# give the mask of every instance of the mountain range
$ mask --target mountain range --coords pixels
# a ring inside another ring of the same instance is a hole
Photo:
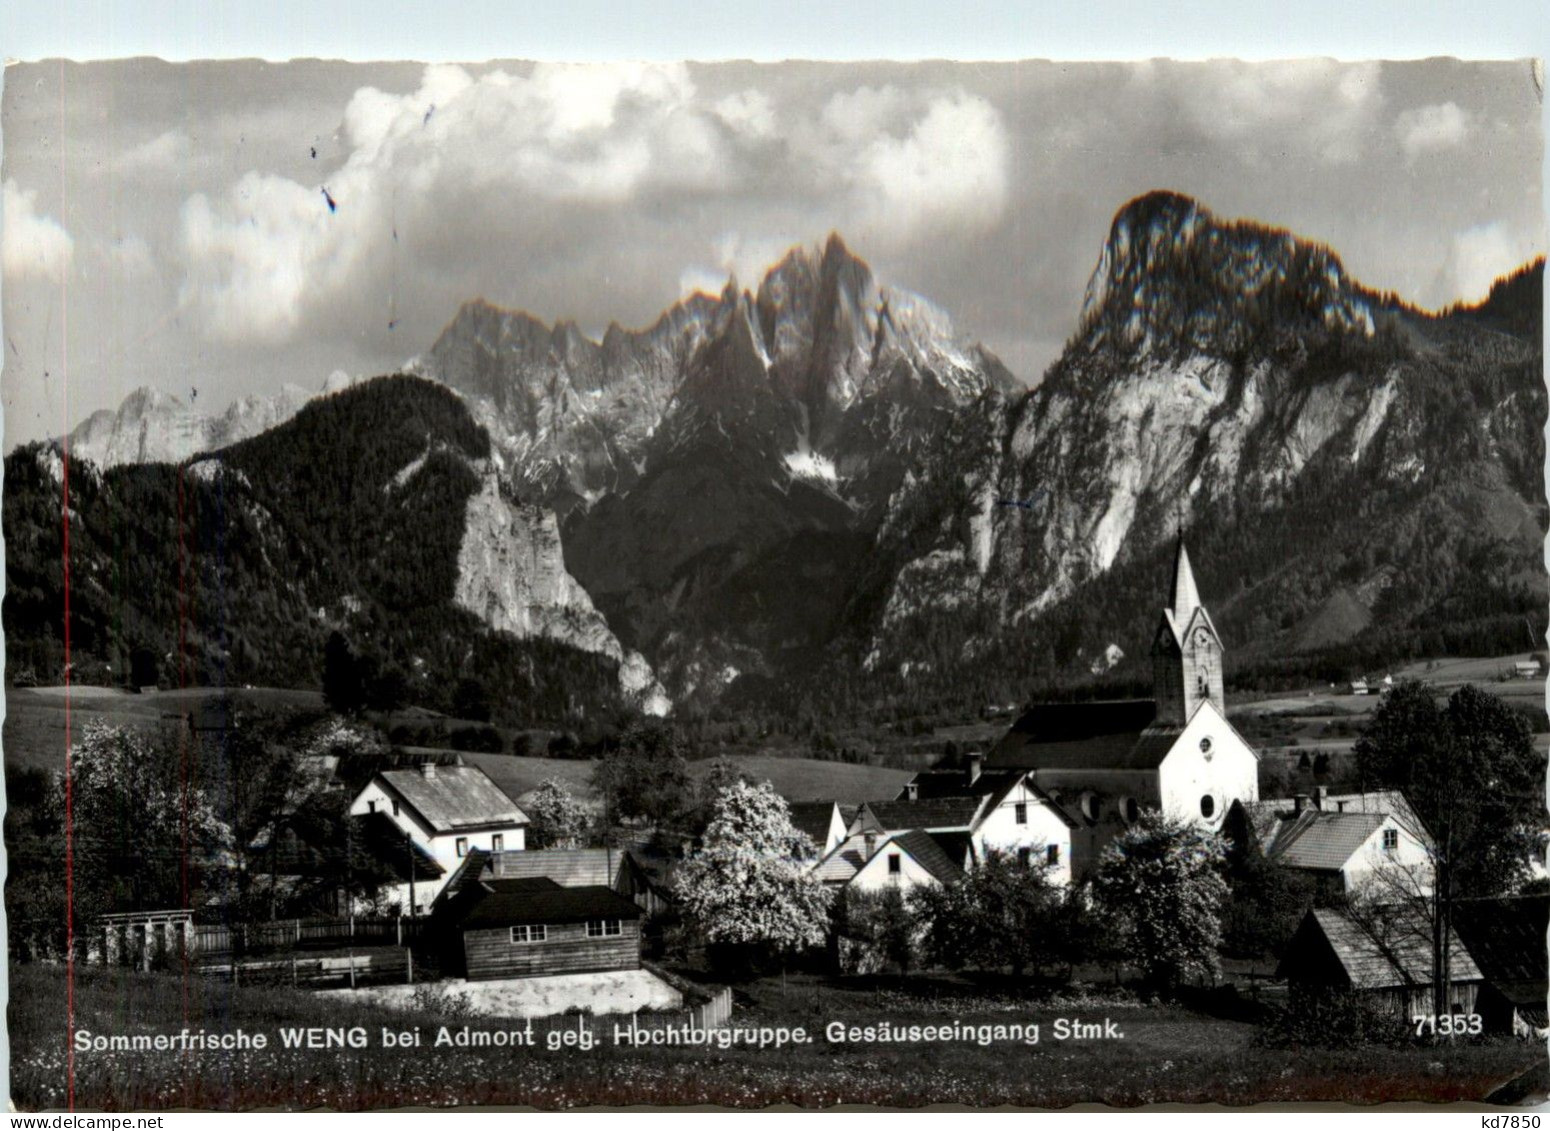
[[[600,340],[481,302],[467,303],[404,375],[309,399],[296,388],[206,419],[164,397],[140,393],[71,434],[71,459],[97,465],[82,482],[117,501],[86,523],[168,524],[155,505],[242,509],[258,553],[222,584],[254,587],[242,627],[252,680],[303,679],[324,626],[344,625],[404,666],[474,672],[471,639],[505,642],[496,684],[518,670],[539,700],[522,648],[569,649],[600,696],[639,708],[766,708],[822,715],[908,702],[972,704],[1047,687],[1137,678],[1171,539],[1183,533],[1240,680],[1275,680],[1434,651],[1517,647],[1543,618],[1542,262],[1501,281],[1482,304],[1432,314],[1352,281],[1333,251],[1260,223],[1222,221],[1189,197],[1152,192],[1116,214],[1063,354],[1031,391],[930,301],[883,283],[839,238],[790,252],[755,288],[689,297],[637,332],[611,325]],[[58,445],[33,445],[8,456],[5,510],[8,555],[7,633],[46,656],[58,598],[40,532],[23,535],[21,524],[59,514]],[[170,642],[166,577],[103,596],[98,652],[117,655],[144,638]],[[106,546],[100,562],[76,557],[73,593],[125,564]],[[396,576],[418,562],[429,589]],[[320,456],[321,436],[343,454]]]

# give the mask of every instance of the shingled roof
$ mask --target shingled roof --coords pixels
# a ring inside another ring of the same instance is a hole
[[[884,846],[879,848],[880,852],[889,847],[896,847],[905,851],[931,875],[943,884],[957,883],[964,878],[963,865],[952,860],[935,837],[919,829],[913,829],[892,836]]]
[[[592,919],[638,919],[643,912],[636,904],[605,886],[564,887],[545,877],[486,880],[483,894],[473,899],[459,921],[461,928],[470,929],[504,926],[521,923],[555,923],[580,922]]]
[[[826,847],[829,831],[836,807],[836,801],[796,801],[788,802],[788,809],[792,826],[807,835],[813,842],[818,852],[822,853]]]
[[[512,878],[547,877],[563,887],[596,885],[611,886],[615,881],[626,850],[617,848],[552,849],[505,851],[490,854],[487,874],[495,879]]]
[[[1268,830],[1269,838],[1262,837],[1263,851],[1268,858],[1291,867],[1315,870],[1340,870],[1387,820],[1386,814],[1329,812],[1310,808],[1298,813],[1276,815]]]
[[[1310,910],[1281,963],[1276,977],[1284,977],[1303,956],[1297,952],[1322,935],[1352,988],[1362,990],[1429,986],[1432,982],[1432,961],[1429,926],[1407,907],[1396,906],[1388,910],[1393,920],[1379,929],[1369,929],[1350,916],[1332,908],[1317,908]],[[1456,982],[1481,981],[1482,974],[1455,930],[1450,949],[1451,978]]]
[[[1111,700],[1107,701],[1039,704],[1026,711],[991,750],[986,760],[988,766],[999,768],[1045,769],[1050,768],[1152,769],[1165,758],[1182,728],[1154,725],[1157,704],[1152,700]]]
[[[506,827],[528,824],[528,817],[480,768],[472,766],[436,767],[432,773],[414,769],[383,770],[375,777],[414,810],[435,833],[489,827]]]
[[[1453,905],[1453,923],[1483,975],[1506,999],[1538,1018],[1545,1016],[1547,985],[1545,942],[1550,923],[1550,896],[1540,895],[1483,899],[1461,899]]]
[[[975,796],[959,796],[909,801],[866,801],[857,817],[857,823],[865,824],[865,816],[869,813],[883,832],[911,829],[933,830],[970,828],[985,799]]]

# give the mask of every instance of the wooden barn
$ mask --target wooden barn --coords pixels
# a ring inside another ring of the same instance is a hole
[[[486,879],[467,893],[455,926],[460,937],[463,974],[469,981],[634,969],[640,967],[640,907],[608,886],[596,885],[564,887],[547,877]]]
[[[1429,925],[1406,908],[1392,907],[1382,923],[1363,923],[1345,912],[1329,908],[1310,909],[1287,946],[1276,976],[1287,980],[1292,997],[1353,992],[1381,1004],[1406,1025],[1417,1015],[1432,1015],[1432,960]],[[1475,1013],[1482,980],[1481,972],[1455,931],[1450,950],[1452,991],[1451,1012]]]

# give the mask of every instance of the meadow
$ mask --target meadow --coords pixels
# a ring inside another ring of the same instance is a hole
[[[238,987],[214,979],[84,968],[75,973],[76,1026],[100,1034],[175,1033],[183,1028],[266,1033],[271,1045],[260,1052],[76,1052],[73,1093],[67,1090],[65,972],[59,966],[23,965],[11,970],[12,1098],[19,1109],[143,1109],[362,1108],[494,1104],[552,1108],[638,1104],[829,1107],[850,1102],[912,1108],[937,1103],[1061,1107],[1077,1104],[1205,1103],[1478,1101],[1544,1057],[1541,1048],[1508,1039],[1349,1051],[1262,1048],[1253,1022],[1175,1005],[1141,1005],[1120,988],[1075,989],[1037,998],[1026,987],[952,979],[841,979],[810,975],[767,978],[736,987],[734,1026],[805,1026],[817,1042],[774,1050],[614,1046],[608,1036],[591,1052],[537,1048],[382,1048],[380,1028],[461,1026],[463,1018],[331,1002],[326,1011],[304,990]],[[821,1035],[835,1021],[851,1024],[1040,1024],[1040,1043],[830,1044]],[[364,1027],[369,1047],[321,1051],[280,1048],[279,1027],[321,1024]],[[1053,1027],[1059,1018],[1114,1022],[1122,1039],[1056,1040]]]

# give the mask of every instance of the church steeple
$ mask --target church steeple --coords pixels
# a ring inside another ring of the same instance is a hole
[[[1210,701],[1225,715],[1221,641],[1201,601],[1182,535],[1178,542],[1171,584],[1171,604],[1165,607],[1152,646],[1156,723],[1164,725],[1184,725],[1203,701]]]
[[[1178,540],[1173,576],[1172,593],[1172,609],[1176,625],[1181,629],[1186,626],[1194,611],[1202,605],[1185,545],[1181,536]]]

